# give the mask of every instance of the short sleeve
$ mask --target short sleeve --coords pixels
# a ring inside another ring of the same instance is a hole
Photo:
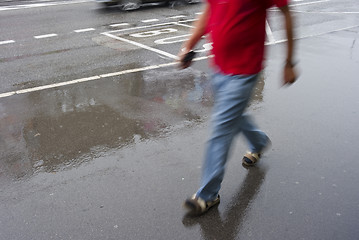
[[[275,6],[280,7],[278,8],[288,5],[288,0],[272,0]]]
[[[268,0],[266,1],[267,5],[266,8],[269,8],[275,6],[280,8],[281,7],[288,5],[288,0]]]

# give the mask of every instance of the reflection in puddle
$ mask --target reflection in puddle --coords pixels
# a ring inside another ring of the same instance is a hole
[[[0,178],[5,176],[14,179],[19,179],[25,176],[30,176],[38,171],[55,172],[74,167],[105,153],[110,149],[119,148],[146,139],[165,136],[174,129],[178,129],[203,120],[209,113],[212,102],[212,96],[207,76],[203,73],[191,69],[182,71],[162,70],[134,73],[99,82],[75,85],[70,88],[65,88],[42,91],[0,99],[0,142],[1,146],[0,161]],[[264,80],[254,96],[261,102]]]
[[[44,115],[36,116],[26,122],[23,131],[27,150],[30,157],[35,161],[40,160],[35,166],[40,167],[49,172],[56,171],[59,167],[72,166],[77,165],[91,157],[89,154],[95,154],[95,152],[102,151],[106,148],[113,148],[130,143],[134,140],[133,136],[138,135],[142,137],[147,137],[147,133],[144,131],[142,122],[133,120],[125,117],[119,113],[104,105],[95,105],[80,109],[76,109],[53,118]]]

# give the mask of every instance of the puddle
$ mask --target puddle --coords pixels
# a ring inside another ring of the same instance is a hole
[[[163,69],[155,71],[142,72],[114,77],[105,81],[94,82],[70,86],[66,88],[48,90],[29,93],[6,98],[0,100],[0,143],[1,147],[0,160],[0,177],[4,177],[21,180],[38,172],[56,172],[75,167],[113,149],[131,145],[137,142],[165,136],[178,127],[200,122],[209,114],[212,103],[212,96],[207,75],[203,73],[192,69],[183,71]]]
[[[162,69],[154,71],[140,72],[114,77],[105,81],[92,82],[56,89],[34,92],[1,99],[0,104],[0,141],[1,145],[0,166],[0,176],[6,176],[12,179],[20,179],[38,172],[55,172],[72,168],[89,161],[112,149],[116,149],[134,144],[140,141],[149,140],[167,136],[176,130],[204,121],[210,114],[210,109],[213,103],[212,94],[207,74],[191,69],[180,71],[173,69]],[[253,104],[262,101],[263,95],[264,79],[262,78],[255,91]]]

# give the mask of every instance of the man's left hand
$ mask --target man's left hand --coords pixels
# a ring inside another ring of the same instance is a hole
[[[293,65],[287,63],[284,68],[284,85],[291,84],[292,84],[296,81],[297,77],[297,73],[296,73]]]

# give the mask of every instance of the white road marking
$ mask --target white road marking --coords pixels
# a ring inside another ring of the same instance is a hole
[[[28,93],[33,92],[60,87],[70,85],[97,80],[103,79],[106,78],[111,77],[133,73],[162,68],[177,65],[178,63],[176,62],[172,62],[168,63],[156,65],[155,65],[139,68],[124,70],[122,71],[105,74],[97,75],[90,77],[77,79],[69,81],[53,84],[46,85],[32,88],[22,89],[24,90],[13,91],[5,93],[0,94],[0,98],[10,97],[10,96]],[[208,59],[213,57],[213,55],[209,55],[209,56],[194,58],[193,61],[199,61]]]
[[[74,1],[64,1],[48,3],[40,3],[30,4],[20,5],[6,6],[0,7],[0,11],[6,11],[13,10],[26,9],[42,7],[54,6],[63,5],[75,4],[88,2],[92,2],[92,0],[76,0]]]
[[[191,22],[197,21],[199,19],[186,19],[188,20],[184,20],[178,21],[178,23],[182,23]]]
[[[105,78],[110,77],[127,74],[130,73],[140,72],[143,71],[156,69],[164,67],[172,66],[178,64],[177,62],[172,62],[168,63],[156,65],[149,66],[140,68],[124,70],[124,71],[117,72],[105,74],[100,75],[101,78]]]
[[[0,45],[8,44],[12,43],[15,43],[15,41],[13,40],[7,40],[3,41],[0,41]]]
[[[358,12],[338,12],[340,11],[336,12],[332,11],[325,12],[327,11],[303,11],[295,10],[291,10],[291,12],[300,13],[318,14],[359,14],[359,10]]]
[[[48,34],[42,35],[34,36],[35,39],[40,39],[54,37],[58,35],[56,34],[52,33],[54,34]]]
[[[14,92],[9,92],[1,94],[0,93],[0,98],[3,98],[11,96],[17,93],[13,91]]]
[[[149,19],[147,20],[142,20],[141,22],[145,23],[156,22],[160,20],[158,19]]]
[[[207,55],[209,56],[198,57],[193,59],[193,61],[198,61],[205,60],[209,58],[213,58],[215,56],[213,55]]]
[[[0,94],[0,98],[10,97],[10,96],[22,94],[39,91],[43,90],[48,89],[70,85],[80,83],[91,81],[98,80],[106,78],[111,77],[144,71],[157,69],[165,67],[173,66],[179,64],[176,62],[171,62],[169,63],[155,65],[139,68],[124,70],[122,71],[105,74],[92,76],[92,77],[77,79],[69,81],[53,84],[46,85],[32,88],[22,89],[24,90],[13,91],[5,93]],[[206,56],[202,57],[194,58],[193,61],[199,61],[214,57],[211,54],[210,56]]]
[[[333,33],[341,31],[343,31],[359,27],[359,25],[355,25],[353,26],[347,27],[334,30],[320,33],[304,36],[296,38],[293,39],[296,40],[297,40],[309,38],[321,36],[326,34]],[[278,40],[272,43],[265,43],[265,45],[273,45],[282,43],[287,42],[287,39],[281,39],[283,40]]]
[[[177,60],[178,58],[177,56],[166,52],[161,50],[150,47],[140,43],[123,38],[113,35],[107,32],[108,33],[100,33],[107,36],[115,39],[134,45],[159,54],[170,58],[173,59]]]
[[[322,1],[307,2],[303,3],[293,4],[290,5],[291,7],[300,6],[315,4],[319,3],[328,2],[331,0],[320,0]]]
[[[177,22],[179,23],[175,23],[175,25],[180,26],[182,26],[190,28],[196,28],[192,25],[184,24]]]
[[[195,52],[207,52],[211,50],[212,50],[213,46],[212,48],[212,42],[208,42],[208,43],[203,44],[203,48],[201,49],[200,49],[197,50],[196,48]]]
[[[123,29],[117,30],[108,31],[107,33],[116,33],[130,30],[134,30],[148,28],[162,26],[169,25],[173,25],[176,23],[174,22],[170,22],[166,23],[163,23],[151,25],[143,26],[136,27]]]
[[[17,5],[17,7],[23,8],[34,7],[42,7],[50,5],[54,5],[56,3],[34,3],[32,4],[28,4],[24,5],[26,4],[21,5]]]
[[[100,77],[98,76],[93,76],[91,77],[78,79],[70,81],[53,84],[47,85],[31,88],[15,91],[16,94],[21,94],[26,93],[43,90],[53,88],[64,86],[77,83],[86,82],[100,79]]]
[[[186,34],[184,35],[176,36],[160,39],[154,41],[154,43],[160,45],[167,44],[171,44],[181,42],[183,42],[189,39],[189,36],[192,34]]]
[[[176,22],[169,22],[157,24],[150,25],[146,26],[142,26],[130,28],[113,30],[108,32],[108,33],[112,33],[125,31],[132,30],[149,28],[154,27],[170,25],[176,25],[180,26],[191,27],[191,28],[194,26],[183,24],[180,23],[192,22],[196,20],[197,19],[187,19],[189,20],[184,20]],[[42,35],[34,36],[35,39],[37,39],[53,37],[57,36],[57,34],[45,34],[47,35]],[[118,23],[120,24],[115,24],[109,25],[112,27],[122,26],[126,26],[131,25],[128,23]],[[73,30],[76,32],[90,31],[96,30],[93,28],[89,28],[85,29]],[[10,41],[14,41],[14,42],[8,42],[2,41],[5,42],[1,44],[12,43],[14,43],[16,41],[12,40],[8,40]]]
[[[139,72],[143,71],[156,69],[171,66],[178,64],[177,62],[172,62],[170,63],[162,64],[158,65],[154,65],[140,68],[124,70],[124,71],[117,72],[106,74],[98,75],[86,78],[77,79],[65,82],[64,82],[53,84],[46,85],[32,88],[22,89],[24,90],[13,91],[5,93],[0,94],[0,98],[3,98],[15,95],[23,94],[33,92],[49,89],[80,83],[97,80],[114,76],[124,75],[125,74]]]
[[[110,27],[114,27],[127,26],[130,24],[128,23],[117,23],[119,24],[114,24],[110,25]]]
[[[199,15],[203,14],[203,12],[202,12],[198,12],[194,14]]]
[[[74,30],[74,32],[79,33],[91,31],[94,31],[96,29],[94,28],[84,28],[86,29],[82,29]]]
[[[268,21],[266,21],[266,32],[268,39],[269,43],[274,43],[275,41],[275,39],[272,31],[269,25]]]
[[[175,16],[167,17],[170,19],[184,18],[187,16],[182,15],[179,15]]]
[[[173,28],[164,28],[157,30],[153,30],[149,31],[136,33],[132,34],[129,35],[136,38],[142,38],[151,37],[163,34],[173,33],[178,31],[177,29]]]

